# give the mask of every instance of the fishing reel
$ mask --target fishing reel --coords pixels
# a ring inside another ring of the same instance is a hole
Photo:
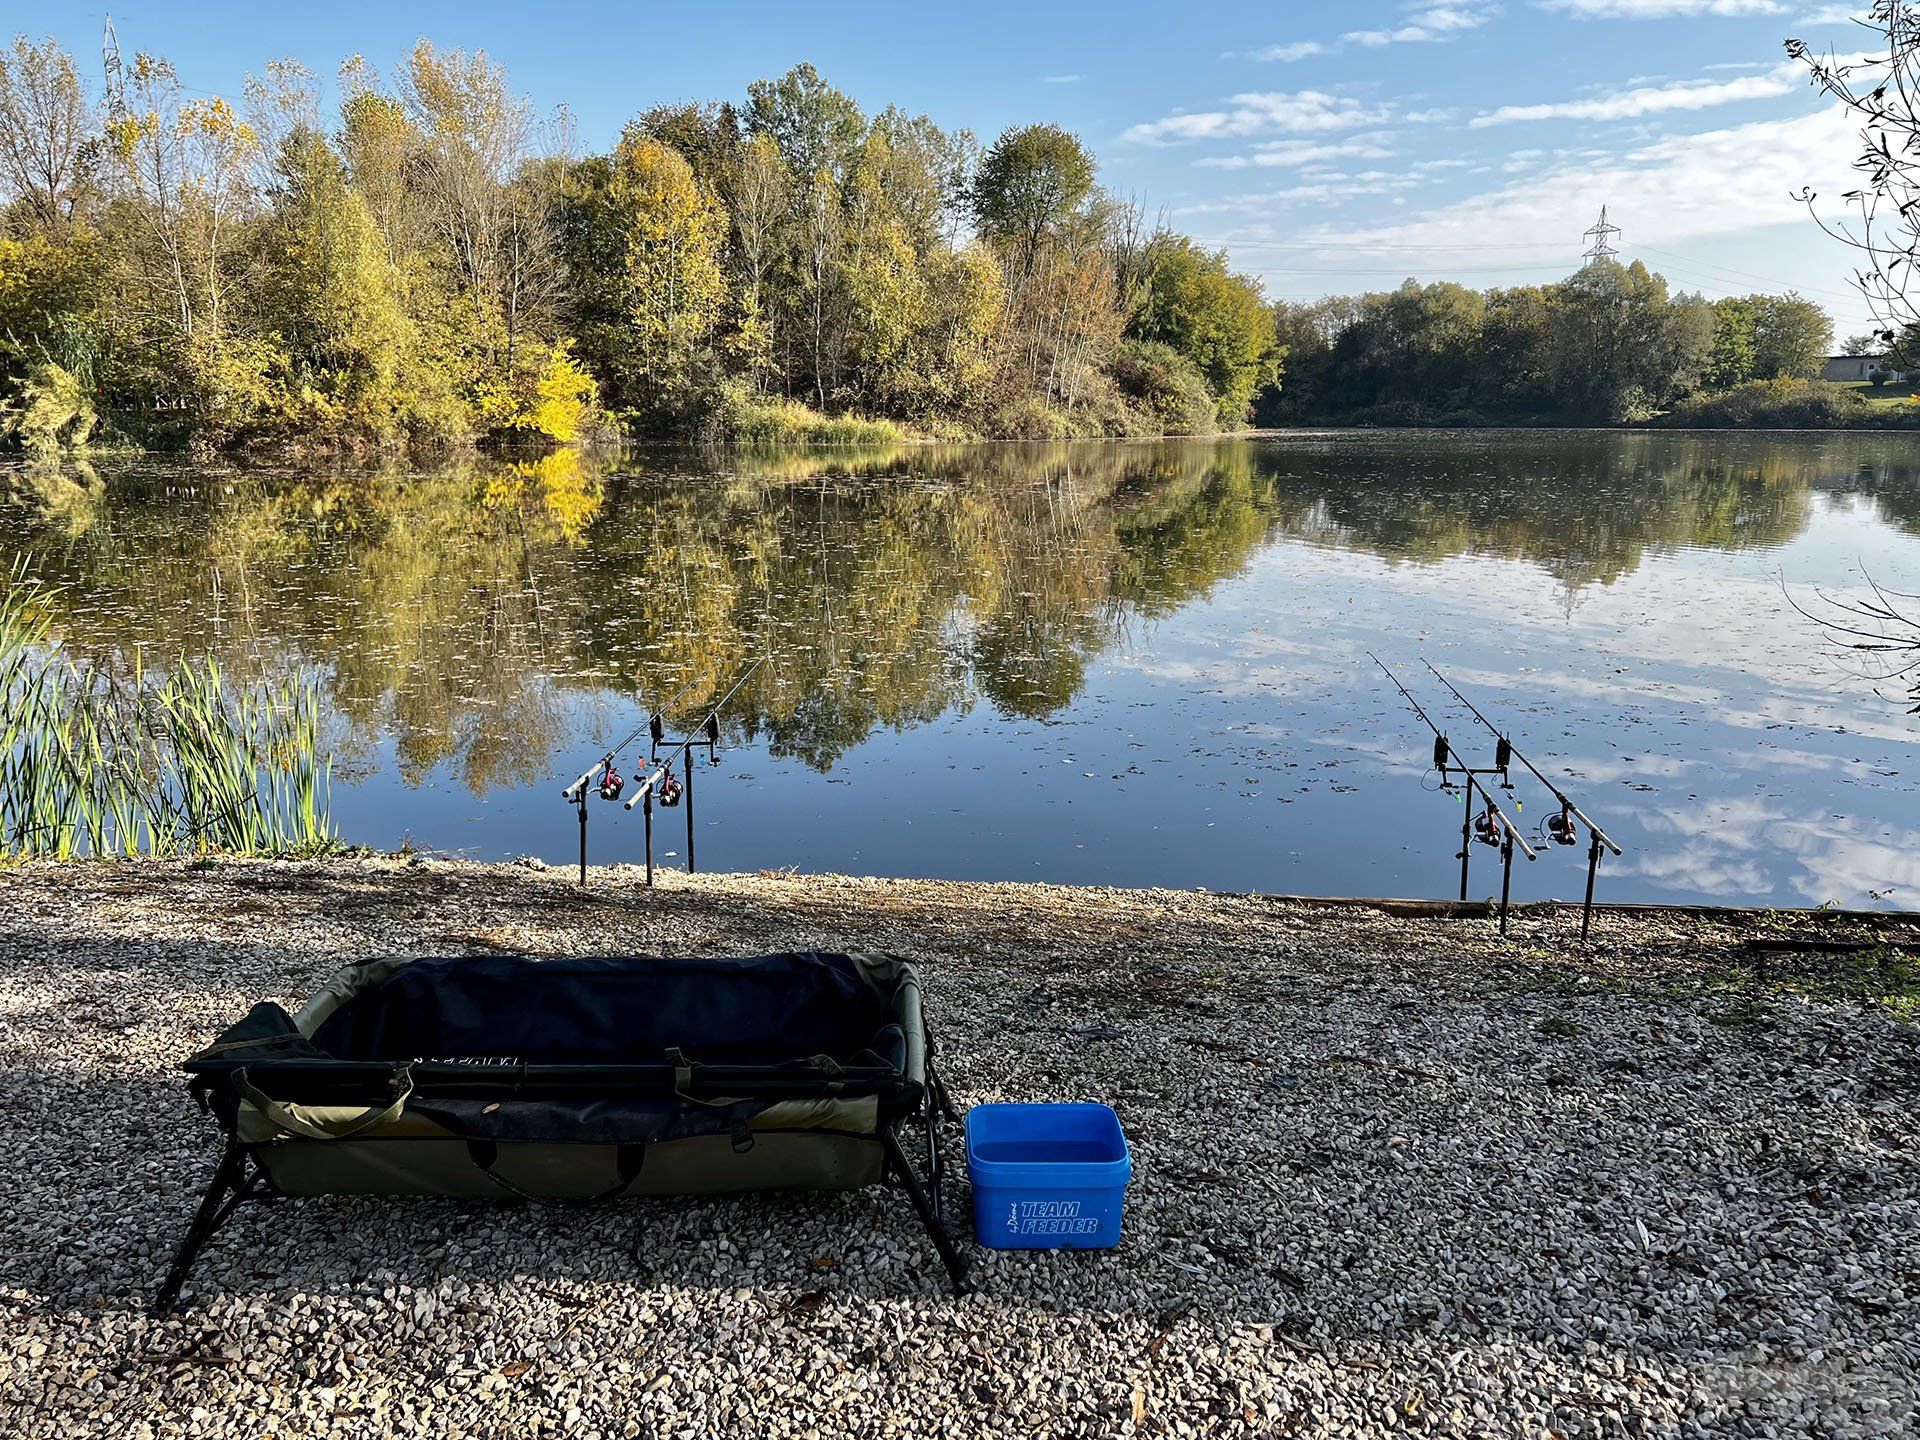
[[[1563,802],[1561,809],[1546,818],[1546,827],[1549,837],[1554,843],[1564,846],[1571,846],[1577,843],[1578,837],[1577,828],[1570,804]]]
[[[675,808],[680,804],[684,790],[684,785],[674,774],[670,765],[663,769],[662,776],[656,790],[659,802],[663,808]]]
[[[1500,846],[1502,839],[1502,825],[1497,812],[1490,802],[1486,809],[1474,817],[1473,825],[1473,838],[1480,843],[1492,847]]]
[[[598,783],[598,794],[604,801],[616,801],[620,796],[624,786],[623,778],[609,759]]]

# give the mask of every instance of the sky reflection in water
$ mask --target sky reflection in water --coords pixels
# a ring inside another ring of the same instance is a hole
[[[474,459],[418,472],[209,467],[146,459],[6,473],[0,555],[26,549],[65,590],[59,627],[67,643],[107,664],[210,648],[238,672],[307,665],[323,673],[336,713],[335,817],[348,839],[477,855],[571,858],[576,830],[558,788],[641,713],[634,697],[718,689],[756,653],[770,655],[727,724],[732,749],[698,779],[701,865],[1337,893],[1449,895],[1457,883],[1458,801],[1430,792],[1427,734],[1365,657],[1373,649],[1442,714],[1420,656],[1438,663],[1628,848],[1602,871],[1605,897],[1920,905],[1920,840],[1911,825],[1913,722],[1841,667],[1780,589],[1920,582],[1920,470],[1910,438],[1864,436],[1384,434],[1212,442],[918,448],[829,458],[640,452],[611,466],[565,455],[526,465]],[[1580,852],[1552,849],[1516,874],[1516,896],[1578,895]],[[594,802],[595,861],[638,859],[640,817]],[[1473,893],[1498,884],[1492,851],[1478,852]],[[1546,793],[1526,781],[1521,820],[1544,819]],[[658,853],[685,849],[679,817],[668,815]],[[1463,745],[1480,738],[1457,706],[1444,721]]]

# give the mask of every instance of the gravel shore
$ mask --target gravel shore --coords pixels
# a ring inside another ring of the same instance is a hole
[[[23,1436],[955,1436],[1894,1436],[1920,1429],[1920,1039],[1895,1000],[1786,956],[1757,973],[1740,918],[1602,915],[1584,951],[1573,914],[1527,913],[1504,941],[1485,920],[1400,919],[1369,909],[1196,894],[775,876],[666,876],[650,893],[631,869],[598,870],[585,893],[563,871],[414,860],[27,867],[0,877],[0,1433]],[[1117,1252],[974,1253],[975,1293],[956,1301],[911,1215],[880,1192],[540,1208],[419,1201],[304,1200],[244,1208],[201,1259],[184,1313],[158,1321],[144,1311],[213,1162],[216,1135],[170,1067],[261,998],[296,1005],[341,962],[370,955],[472,951],[749,953],[782,948],[880,948],[919,955],[956,1103],[1077,1097],[1113,1103],[1134,1145],[1136,1175]]]

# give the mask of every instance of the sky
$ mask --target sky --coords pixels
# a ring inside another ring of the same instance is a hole
[[[1486,286],[1550,282],[1576,269],[1601,205],[1607,205],[1619,252],[1706,296],[1795,289],[1830,310],[1839,338],[1868,328],[1867,308],[1851,287],[1848,249],[1822,234],[1794,195],[1810,185],[1836,213],[1858,145],[1855,126],[1814,92],[1782,52],[1787,36],[1845,55],[1871,38],[1850,20],[1868,0],[1417,0],[1413,3],[1006,3],[982,0],[960,5],[707,3],[537,6],[520,1],[292,5],[203,3],[128,3],[112,7],[122,51],[166,54],[190,89],[237,97],[245,74],[287,55],[327,77],[352,53],[389,67],[419,38],[490,52],[544,111],[565,101],[585,148],[610,146],[624,120],[660,100],[741,98],[748,83],[806,59],[870,110],[892,102],[988,140],[1008,126],[1044,119],[1078,132],[1099,158],[1101,182],[1231,256],[1277,299],[1390,288],[1409,276]],[[12,0],[0,26],[58,37],[97,72],[104,6]]]

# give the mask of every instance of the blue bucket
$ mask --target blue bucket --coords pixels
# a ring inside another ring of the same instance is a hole
[[[1089,1103],[983,1104],[969,1109],[966,1122],[968,1159],[977,1240],[985,1247],[999,1249],[1108,1248],[1119,1243],[1125,1188],[1131,1177],[1131,1156],[1116,1113],[1108,1106]]]

